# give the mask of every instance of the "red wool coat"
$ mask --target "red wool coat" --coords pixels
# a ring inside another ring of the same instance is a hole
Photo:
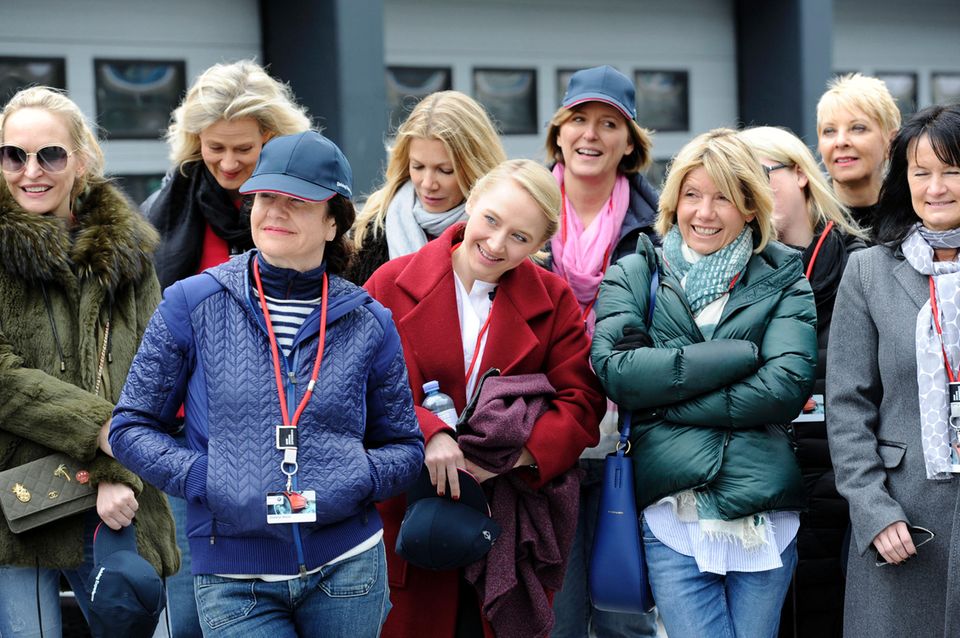
[[[536,422],[526,445],[538,464],[538,473],[529,471],[531,482],[540,485],[574,466],[583,450],[599,441],[598,425],[606,406],[600,385],[589,365],[590,343],[584,331],[580,309],[567,284],[558,276],[526,261],[501,277],[485,348],[478,369],[499,368],[503,375],[544,373],[558,392],[549,409]],[[457,224],[416,253],[393,260],[379,268],[364,285],[371,295],[391,311],[400,335],[419,420],[426,442],[446,427],[438,417],[420,406],[425,396],[421,384],[436,379],[442,391],[452,397],[459,413],[466,406],[465,369],[450,248],[462,239],[463,224]],[[454,632],[460,578],[457,570],[441,572],[424,570],[408,564],[393,552],[406,504],[404,496],[378,505],[383,522],[392,608],[382,634],[388,638],[450,638]]]

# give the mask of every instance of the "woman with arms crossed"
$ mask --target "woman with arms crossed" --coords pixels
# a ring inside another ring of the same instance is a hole
[[[632,449],[638,507],[643,508],[643,539],[652,590],[667,633],[673,638],[709,636],[745,636],[765,638],[776,636],[782,603],[795,565],[798,512],[805,504],[800,472],[786,425],[799,413],[812,388],[817,354],[813,295],[802,271],[799,254],[772,240],[773,195],[757,156],[731,129],[717,129],[693,139],[674,159],[661,196],[657,228],[664,240],[661,253],[642,235],[636,252],[613,265],[602,282],[593,347],[593,365],[609,396],[624,410],[633,410]],[[651,295],[655,295],[655,308],[648,324],[647,315]],[[650,291],[654,273],[659,272],[659,286]]]

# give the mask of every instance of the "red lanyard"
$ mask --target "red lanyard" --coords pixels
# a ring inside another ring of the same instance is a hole
[[[818,256],[818,254],[827,236],[827,235],[834,226],[834,221],[829,221],[826,225],[815,247],[813,252],[805,274],[806,277],[809,281],[813,271],[815,262]]]
[[[561,197],[561,217],[560,221],[561,231],[561,242],[566,246],[566,240],[567,230],[566,225],[567,213],[565,189],[565,183],[560,183]],[[582,320],[585,324],[588,317],[598,298],[599,292],[599,285],[591,301],[585,307],[582,312]],[[601,274],[601,280],[605,274],[609,264],[609,260],[613,245],[612,243],[606,248],[603,259]],[[611,196],[608,206],[612,209],[612,198]]]
[[[326,272],[323,276],[319,341],[316,358],[309,383],[306,391],[297,408],[292,420],[289,418],[282,378],[277,341],[268,309],[257,262],[255,258],[254,263],[254,274],[258,292],[260,305],[264,315],[270,343],[278,395],[284,426],[296,427],[300,416],[309,400],[315,386],[324,352],[328,299],[328,280]]]
[[[957,381],[958,375],[954,374],[949,362],[943,339],[942,329],[940,323],[938,306],[936,298],[936,289],[933,276],[929,276],[929,282],[931,309],[932,314],[936,331],[940,340],[943,359],[949,382],[953,383]]]

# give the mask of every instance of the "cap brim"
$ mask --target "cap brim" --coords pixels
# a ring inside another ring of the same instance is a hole
[[[625,117],[630,120],[635,120],[636,116],[624,105],[618,101],[612,99],[608,96],[599,94],[586,94],[575,97],[576,98],[562,104],[562,106],[568,109],[587,102],[601,102],[609,105],[617,109]]]
[[[266,174],[255,175],[242,184],[239,190],[240,194],[248,194],[260,192],[269,192],[313,202],[321,202],[326,201],[333,197],[337,192],[290,175],[275,173],[264,173]]]
[[[460,499],[454,502],[466,505],[490,517],[490,509],[482,486],[475,476],[462,468],[458,468],[460,492]],[[436,486],[431,483],[428,468],[423,466],[417,480],[406,494],[408,506],[417,501],[426,498],[442,498],[453,501],[452,497],[447,493],[442,497],[438,496]]]

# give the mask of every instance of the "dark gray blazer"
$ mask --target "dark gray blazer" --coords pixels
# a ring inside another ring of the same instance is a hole
[[[844,636],[960,636],[960,546],[953,539],[960,517],[960,483],[956,478],[944,481],[927,480],[921,445],[915,347],[915,328],[919,309],[928,299],[928,279],[918,273],[896,252],[879,245],[851,256],[839,289],[830,334],[826,388],[828,436],[839,492],[849,501],[853,541],[848,562]],[[937,536],[904,565],[877,567],[872,540],[881,530],[899,520],[933,530]]]

